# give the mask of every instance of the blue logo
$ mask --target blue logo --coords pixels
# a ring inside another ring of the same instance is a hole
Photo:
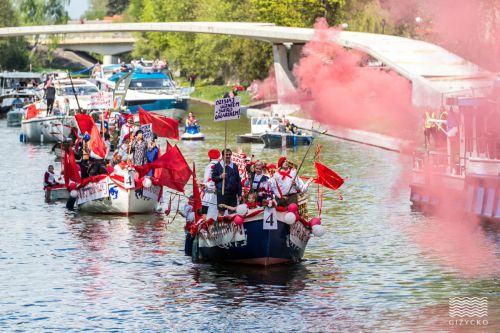
[[[117,199],[118,195],[118,187],[116,186],[114,186],[109,188],[109,194],[112,199]]]

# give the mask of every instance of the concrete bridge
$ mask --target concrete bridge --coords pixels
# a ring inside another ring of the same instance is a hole
[[[77,35],[72,37],[66,37],[61,45],[74,50],[92,51],[110,56],[131,50],[134,41],[132,37],[122,33],[139,32],[179,32],[220,34],[253,39],[271,43],[273,47],[275,69],[278,86],[278,98],[281,99],[289,90],[294,89],[294,79],[292,73],[293,65],[300,59],[302,46],[314,37],[314,29],[283,27],[267,23],[203,22],[164,22],[162,23],[130,23],[78,24],[0,28],[0,37],[36,35],[57,35],[62,36]],[[390,68],[411,81],[413,89],[413,103],[420,106],[427,105],[435,107],[442,104],[446,96],[467,95],[480,95],[491,83],[490,73],[434,44],[395,36],[346,31],[342,31],[331,40],[345,47],[362,51],[379,61],[381,65]],[[84,35],[107,33],[109,37],[89,38]]]

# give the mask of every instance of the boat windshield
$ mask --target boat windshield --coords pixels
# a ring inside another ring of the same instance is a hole
[[[74,86],[75,92],[73,92],[73,88],[70,86],[67,87],[64,87],[59,90],[58,94],[61,96],[65,96],[69,95],[70,96],[75,94],[80,95],[91,95],[99,92],[97,88],[98,87],[90,86]]]
[[[175,88],[175,86],[173,82],[169,79],[153,78],[149,79],[138,79],[132,80],[130,84],[129,89],[136,90],[162,90]]]

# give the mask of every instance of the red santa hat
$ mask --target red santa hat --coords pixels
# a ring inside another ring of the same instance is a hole
[[[131,114],[127,114],[125,117],[125,119],[128,121],[131,117],[133,120],[133,115]]]
[[[279,158],[278,163],[278,167],[279,167],[281,168],[284,162],[287,160],[286,157],[283,156]]]
[[[275,169],[277,168],[275,164],[268,164],[267,166],[266,164],[266,169],[268,170]]]
[[[219,151],[215,149],[210,149],[208,153],[208,157],[211,159],[216,159],[220,158],[220,153]]]
[[[124,141],[130,138],[131,134],[130,132],[129,134],[127,134],[123,137],[123,141]]]

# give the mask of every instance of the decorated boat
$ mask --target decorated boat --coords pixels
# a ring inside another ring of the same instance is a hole
[[[194,260],[219,261],[264,266],[287,263],[299,262],[303,257],[308,242],[313,231],[318,237],[324,233],[319,219],[314,219],[307,221],[307,202],[305,198],[299,202],[299,212],[293,210],[297,205],[292,206],[289,211],[277,211],[272,219],[272,212],[275,208],[264,208],[260,207],[253,209],[239,211],[240,214],[234,214],[223,217],[211,224],[204,221],[195,226],[198,230],[194,230],[196,234],[195,238],[187,237],[187,249],[189,254],[189,243],[191,243],[191,255]],[[189,231],[193,233],[193,225]]]
[[[313,135],[299,134],[286,133],[274,132],[270,132],[261,135],[261,138],[264,143],[264,148],[279,148],[284,147],[291,148],[299,146],[306,146],[311,145],[314,139]]]
[[[205,135],[200,131],[200,126],[198,125],[194,125],[196,126],[190,126],[186,127],[186,132],[181,135],[181,140],[193,140],[191,141],[198,140],[203,140],[205,139]]]
[[[153,213],[156,209],[161,197],[161,186],[154,185],[152,180],[147,177],[140,179],[134,179],[135,169],[131,167],[126,167],[121,174],[114,173],[107,175],[100,175],[87,178],[76,188],[71,193],[72,197],[76,199],[76,204],[79,210],[85,212],[107,214],[138,214]]]

